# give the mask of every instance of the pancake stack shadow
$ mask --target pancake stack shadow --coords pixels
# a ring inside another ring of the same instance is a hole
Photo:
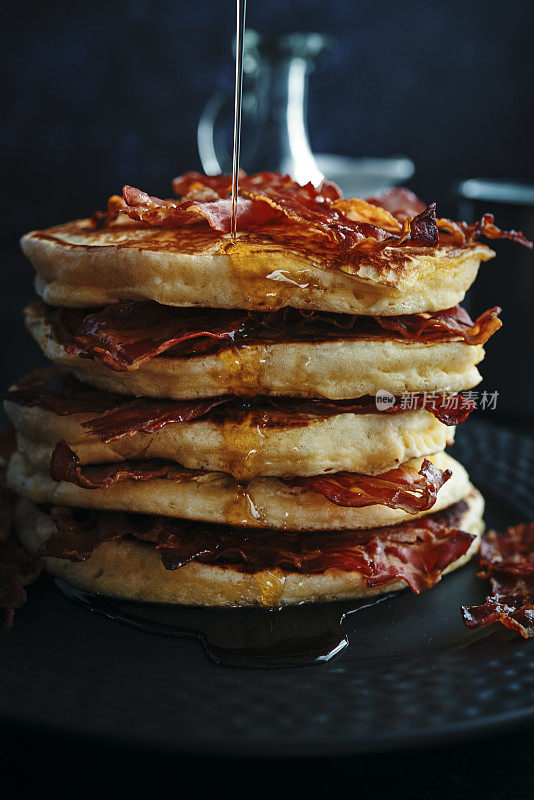
[[[462,465],[444,452],[472,405],[459,393],[477,386],[484,342],[499,325],[492,311],[473,322],[458,305],[491,251],[482,244],[388,247],[357,262],[314,241],[312,232],[274,222],[232,239],[204,222],[165,224],[160,219],[132,218],[125,206],[116,219],[84,220],[28,234],[21,244],[36,270],[37,299],[25,311],[27,327],[53,365],[22,378],[10,392],[5,408],[17,431],[17,449],[9,464],[8,484],[18,495],[16,533],[28,552],[42,554],[47,571],[88,592],[135,600],[186,605],[279,607],[286,604],[360,598],[408,587],[420,593],[475,554],[482,529],[483,500]],[[354,200],[378,231],[402,226],[408,214]]]

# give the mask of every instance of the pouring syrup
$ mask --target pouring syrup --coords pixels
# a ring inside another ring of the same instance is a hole
[[[235,76],[234,120],[232,175],[232,197],[231,220],[231,230],[232,238],[236,239],[237,225],[237,211],[239,180],[240,146],[242,110],[243,76],[243,64],[244,36],[246,12],[246,0],[236,0],[236,43]]]

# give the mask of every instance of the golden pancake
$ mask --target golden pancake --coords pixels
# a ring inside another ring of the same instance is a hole
[[[336,505],[317,492],[301,487],[289,485],[273,477],[257,477],[245,486],[241,486],[228,474],[210,472],[185,474],[177,478],[152,478],[145,481],[125,480],[105,488],[93,489],[81,488],[73,483],[53,481],[48,471],[36,469],[22,453],[16,452],[9,463],[7,478],[8,486],[19,494],[37,503],[142,513],[265,529],[270,528],[301,531],[357,529],[390,525],[421,516],[424,512],[413,515],[399,508],[394,509],[377,504],[356,508],[348,508]],[[440,469],[451,469],[453,475],[440,489],[432,511],[437,511],[458,501],[465,495],[469,484],[469,478],[463,466],[443,452],[428,457]],[[419,458],[405,462],[418,470],[423,459]]]
[[[114,371],[99,361],[68,354],[63,347],[54,340],[52,328],[45,320],[41,309],[32,303],[25,311],[27,326],[47,357],[80,380],[110,391],[141,396],[187,399],[231,394],[241,396],[268,395],[306,397],[325,397],[331,399],[352,399],[384,390],[398,396],[405,392],[459,392],[479,384],[481,378],[476,366],[484,357],[484,348],[459,342],[423,343],[383,338],[318,342],[259,344],[224,350],[215,354],[182,358],[155,357],[135,370]]]
[[[481,244],[462,249],[450,246],[434,248],[388,248],[356,266],[340,264],[326,266],[309,254],[294,251],[259,237],[243,237],[234,244],[228,235],[220,235],[202,226],[186,226],[178,228],[155,228],[127,220],[103,229],[95,229],[88,220],[79,220],[41,231],[33,231],[22,238],[22,249],[37,271],[36,288],[41,297],[51,305],[77,307],[101,305],[125,299],[150,299],[168,305],[274,310],[286,305],[296,308],[369,315],[393,315],[444,309],[460,303],[476,276],[480,263],[494,256],[493,250]]]
[[[398,579],[377,587],[368,587],[361,573],[330,569],[320,574],[306,575],[285,572],[280,569],[247,574],[235,570],[193,562],[174,571],[164,569],[159,555],[153,545],[136,540],[123,539],[101,544],[86,562],[77,563],[55,558],[44,558],[46,569],[52,574],[88,592],[139,601],[202,606],[235,606],[258,605],[272,607],[305,602],[316,602],[364,598],[399,590],[406,587],[404,580]],[[27,500],[19,500],[16,512],[16,527],[18,538],[29,552],[34,553],[49,537],[55,529],[52,518]],[[463,565],[477,552],[482,531],[483,498],[476,489],[471,489],[466,496],[467,507],[458,527],[477,536],[466,554],[451,564],[442,574],[446,574]]]
[[[427,409],[413,410],[392,414],[370,413],[341,413],[334,416],[301,416],[301,422],[271,409],[262,415],[257,412],[222,415],[215,418],[168,424],[153,433],[136,433],[105,443],[82,427],[82,423],[93,418],[91,414],[60,416],[37,406],[32,407],[6,402],[4,408],[17,430],[18,447],[38,469],[48,469],[52,452],[58,441],[63,440],[76,452],[82,464],[101,464],[127,459],[161,458],[175,461],[187,468],[229,473],[242,482],[258,476],[314,475],[344,470],[377,475],[411,458],[436,453],[454,440],[454,429],[440,422]]]

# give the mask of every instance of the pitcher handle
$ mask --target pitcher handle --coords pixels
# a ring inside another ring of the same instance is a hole
[[[224,90],[219,90],[208,100],[200,117],[197,130],[197,146],[202,166],[206,174],[211,175],[222,174],[223,166],[229,159],[229,153],[222,154],[217,152],[215,141],[215,131],[218,119],[223,109],[233,96],[231,92]]]

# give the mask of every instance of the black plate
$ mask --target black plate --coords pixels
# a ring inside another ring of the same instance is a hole
[[[336,754],[421,745],[480,732],[492,732],[534,717],[534,642],[526,642],[500,626],[470,632],[461,622],[460,605],[481,602],[488,586],[475,577],[475,563],[445,578],[441,584],[418,597],[406,591],[348,616],[344,624],[351,645],[329,662],[292,669],[248,669],[217,666],[207,658],[198,642],[157,637],[102,619],[62,597],[46,578],[30,589],[30,603],[17,617],[14,631],[0,634],[0,714],[10,720],[179,751],[241,755],[287,755]],[[487,497],[486,524],[498,527],[534,518],[534,441],[474,420],[460,432],[453,453],[469,468],[473,480]]]

